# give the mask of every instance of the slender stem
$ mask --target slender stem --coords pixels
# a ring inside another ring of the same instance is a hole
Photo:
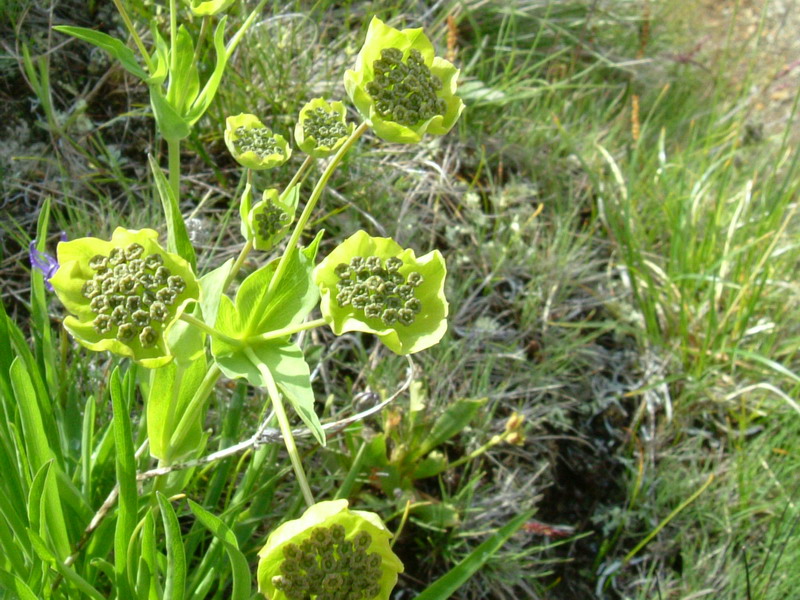
[[[247,257],[253,248],[253,244],[252,239],[248,239],[245,244],[232,267],[230,272],[227,277],[224,284],[223,290],[227,289],[231,283],[232,283]],[[246,169],[246,182],[244,191],[242,197],[249,196],[248,203],[251,209],[253,204],[252,189],[252,183],[253,173],[252,169]]]
[[[202,44],[204,42],[207,31],[210,18],[209,16],[204,16],[202,19],[201,29],[196,43],[193,64],[197,64],[199,62]]]
[[[309,199],[298,221],[269,285],[268,291],[264,298],[264,302],[269,298],[287,269],[289,261],[303,230],[309,219],[318,200],[328,181],[346,153],[367,129],[369,125],[365,122],[356,128],[329,163],[315,186]]]
[[[226,47],[226,60],[231,57],[242,37],[250,27],[257,16],[266,4],[268,0],[261,0],[254,10],[253,10],[239,29],[234,35],[228,43]]]
[[[284,191],[289,190],[300,181],[301,178],[305,171],[312,165],[315,160],[315,158],[310,155],[308,155],[285,189]]]
[[[170,35],[170,86],[176,70],[177,72],[178,56],[176,51],[177,41],[177,11],[176,0],[169,0]]]
[[[221,341],[238,348],[243,346],[242,340],[231,337],[210,326],[201,320],[187,313],[182,313],[180,319],[200,329],[209,335],[216,338]]]
[[[195,391],[170,439],[169,444],[170,449],[179,446],[183,442],[195,420],[195,414],[205,402],[222,374],[218,366],[214,364],[209,368],[200,385]]]
[[[149,71],[152,74],[154,70],[154,66],[146,49],[140,37],[135,29],[131,20],[121,1],[122,0],[113,0],[116,7],[136,45]]]
[[[294,439],[289,421],[283,406],[280,393],[270,371],[248,346],[244,351],[257,367],[264,378],[269,396],[272,402],[284,443],[289,454],[292,465],[306,503],[310,507],[314,505],[314,499],[310,489]]]
[[[175,199],[176,205],[179,205],[180,197],[180,140],[176,139],[167,139],[168,149],[168,171],[169,183]]]
[[[269,340],[289,336],[298,332],[323,326],[327,324],[327,321],[323,318],[301,323],[286,327],[281,329],[270,331],[266,333],[250,337],[246,339],[246,343]]]
[[[227,289],[233,281],[253,248],[253,244],[252,240],[248,240],[240,252],[229,273],[224,284],[223,290]]]

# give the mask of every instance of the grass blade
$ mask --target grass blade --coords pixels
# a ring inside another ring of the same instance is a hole
[[[465,583],[475,572],[479,570],[494,553],[498,551],[508,538],[512,535],[533,515],[535,511],[529,511],[519,515],[510,521],[493,535],[474,550],[463,560],[446,574],[437,580],[416,597],[416,600],[445,600],[451,597],[459,587]]]

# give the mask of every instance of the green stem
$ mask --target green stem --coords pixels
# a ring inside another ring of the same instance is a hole
[[[195,421],[196,414],[204,404],[222,373],[215,363],[213,364],[207,372],[199,387],[195,391],[170,439],[168,451],[179,446],[187,436]]]
[[[282,435],[283,440],[287,450],[299,485],[306,503],[310,508],[315,502],[308,483],[285,410],[283,406],[280,393],[270,371],[255,354],[250,347],[245,347],[245,353],[259,370],[264,378],[269,396],[272,402]]]
[[[199,63],[202,44],[203,44],[207,31],[210,18],[209,16],[204,16],[202,19],[201,29],[199,34],[195,48],[195,52],[193,62],[195,64]]]
[[[231,270],[226,279],[224,285],[223,290],[227,289],[233,281],[241,268],[250,252],[253,248],[253,244],[252,240],[248,240],[245,244],[231,268]]]
[[[136,45],[151,75],[154,71],[154,66],[146,49],[140,37],[136,31],[129,16],[122,3],[121,0],[113,0],[116,7]]]
[[[268,0],[261,0],[254,10],[253,10],[237,32],[233,36],[226,47],[226,60],[230,59],[242,37],[252,24],[255,19],[266,4]]]
[[[298,221],[269,285],[268,291],[264,298],[269,298],[287,269],[289,261],[299,239],[328,181],[344,156],[352,146],[369,127],[365,121],[356,128],[332,159],[320,177]]]
[[[265,341],[289,336],[298,332],[323,326],[327,324],[327,321],[323,318],[301,323],[286,327],[281,329],[270,331],[266,333],[250,337],[246,339],[246,343],[251,344],[249,343],[260,341]]]
[[[244,345],[242,340],[231,337],[208,325],[201,320],[187,313],[182,313],[180,319],[198,328],[215,338],[232,346],[239,348]]]
[[[180,140],[176,139],[167,139],[168,149],[168,171],[169,183],[174,196],[176,205],[179,205],[180,197]]]
[[[463,456],[454,462],[448,464],[447,468],[450,469],[457,467],[479,456],[494,446],[499,444],[506,440],[507,434],[506,433],[496,436],[491,439],[485,444],[468,455]]]
[[[284,193],[288,190],[292,189],[300,180],[305,171],[312,165],[315,160],[311,155],[308,155],[285,189]]]
[[[176,50],[177,40],[177,11],[176,0],[169,0],[170,35],[170,86],[173,84],[172,79],[177,71],[178,57]]]

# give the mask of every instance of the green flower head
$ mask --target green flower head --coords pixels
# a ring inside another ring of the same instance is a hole
[[[213,16],[228,9],[233,4],[234,0],[187,0],[193,14],[196,16]]]
[[[136,231],[117,227],[109,241],[89,237],[59,243],[57,250],[59,269],[50,281],[58,297],[71,314],[64,319],[64,326],[81,345],[96,351],[108,350],[127,357],[148,368],[157,368],[172,360],[165,341],[168,330],[191,301],[199,300],[199,285],[189,264],[181,257],[163,250],[157,242],[158,233],[150,228]]]
[[[268,250],[284,237],[294,219],[299,194],[289,194],[284,198],[280,197],[277,190],[270,189],[263,192],[262,199],[251,207],[247,215],[249,228],[252,233],[253,245],[256,250]]]
[[[259,553],[258,576],[259,591],[271,600],[304,600],[310,598],[317,600],[387,600],[404,565],[392,551],[389,541],[391,535],[378,516],[370,512],[349,510],[347,500],[336,500],[317,503],[305,511],[301,518],[284,523],[273,531]]]
[[[417,259],[412,249],[403,249],[390,238],[375,238],[360,230],[340,245],[315,268],[313,276],[321,295],[320,309],[336,335],[349,331],[373,332],[393,352],[403,355],[417,352],[436,344],[443,336],[447,327],[448,304],[444,295],[445,263],[440,251],[433,251]]]
[[[268,128],[255,116],[251,114],[242,114],[226,118],[226,128],[224,136],[227,147],[235,159],[240,165],[255,170],[263,170],[273,168],[282,164],[288,160],[291,155],[291,148],[283,136],[274,133]]]
[[[295,127],[295,137],[298,147],[307,154],[315,158],[325,158],[335,153],[347,139],[354,129],[354,124],[346,124],[346,111],[344,105],[337,101],[330,103],[321,98],[315,98],[306,104],[300,111],[300,118]]]
[[[400,30],[388,26],[376,17],[372,17],[363,47],[356,58],[355,70],[347,70],[344,79],[345,89],[359,111],[371,124],[376,134],[387,142],[418,143],[425,133],[443,135],[450,131],[462,112],[465,104],[455,95],[459,71],[451,63],[434,55],[434,48],[421,28]]]

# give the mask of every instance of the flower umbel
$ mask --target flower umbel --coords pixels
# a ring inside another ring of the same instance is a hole
[[[234,0],[189,0],[189,4],[192,12],[195,16],[212,16],[224,11],[233,4]]]
[[[321,98],[315,98],[306,104],[300,111],[300,117],[295,128],[295,137],[298,147],[304,152],[315,158],[325,158],[335,153],[353,131],[355,125],[346,123],[346,111],[344,105],[340,102],[329,103]]]
[[[171,361],[164,335],[189,302],[199,298],[199,286],[189,264],[177,255],[166,252],[157,243],[158,232],[147,229],[136,231],[117,228],[109,241],[92,238],[83,238],[58,244],[57,254],[60,267],[51,281],[56,294],[72,315],[64,319],[64,327],[83,345],[95,351],[107,350],[129,357],[146,367],[155,368]]]
[[[322,313],[337,336],[349,330],[374,333],[396,354],[408,354],[417,352],[437,343],[446,332],[448,307],[444,294],[445,264],[442,255],[436,250],[417,259],[413,250],[402,248],[390,238],[374,238],[360,230],[339,246],[314,269],[314,279],[320,289]]]
[[[286,233],[294,218],[298,194],[289,194],[287,198],[282,198],[275,189],[270,189],[263,192],[262,200],[253,205],[250,209],[247,216],[250,228],[253,233],[253,247],[259,250],[268,250],[278,242]]]
[[[344,80],[347,92],[361,114],[370,122],[378,136],[388,141],[407,143],[418,143],[425,133],[443,135],[453,127],[464,108],[463,102],[455,94],[459,71],[448,61],[435,56],[432,44],[420,29],[396,30],[374,17],[370,23],[365,42],[357,58],[355,69],[346,71]]]
[[[260,170],[269,169],[283,164],[291,155],[291,148],[283,136],[275,134],[261,122],[258,118],[251,114],[241,114],[226,118],[226,129],[224,136],[227,147],[233,156],[241,165],[254,170]]]
[[[271,600],[304,600],[312,597],[316,600],[339,600],[344,599],[387,600],[403,566],[389,545],[390,534],[377,515],[369,512],[349,510],[347,500],[319,502],[308,509],[301,518],[285,523],[272,532],[259,554],[258,579],[260,592]]]

